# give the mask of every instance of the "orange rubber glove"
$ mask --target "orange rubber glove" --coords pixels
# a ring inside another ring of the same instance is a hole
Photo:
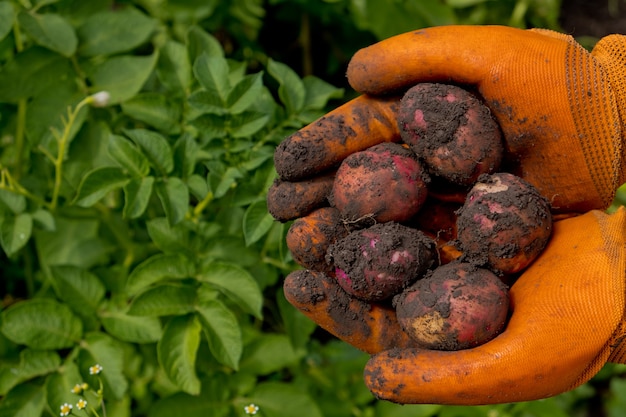
[[[399,141],[399,132],[395,122],[398,100],[404,90],[419,82],[446,82],[476,87],[503,129],[506,154],[505,169],[528,180],[552,201],[554,211],[571,217],[555,223],[553,236],[547,248],[511,288],[511,318],[504,332],[490,342],[476,348],[454,352],[431,351],[415,348],[399,327],[392,308],[352,299],[330,278],[320,272],[303,270],[292,273],[284,282],[285,295],[294,306],[337,337],[373,355],[365,370],[365,382],[377,397],[401,403],[482,404],[531,400],[552,396],[571,389],[589,380],[608,361],[626,363],[626,302],[626,209],[609,216],[598,210],[610,205],[616,188],[626,180],[623,142],[626,129],[626,36],[614,35],[602,39],[590,54],[567,36],[546,30],[522,30],[503,27],[449,26],[420,30],[391,38],[357,52],[350,64],[347,77],[354,89],[365,94],[332,112],[286,139],[275,151],[276,168],[283,183],[296,183],[303,187],[323,173],[331,172],[348,155],[382,141]],[[269,198],[268,207],[277,214],[296,205],[307,192],[302,192],[297,199]],[[290,215],[305,216],[314,205],[309,200],[306,210],[292,210]]]

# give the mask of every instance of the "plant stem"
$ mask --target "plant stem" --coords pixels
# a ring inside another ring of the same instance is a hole
[[[209,191],[205,197],[204,196],[203,200],[198,203],[193,210],[193,220],[196,221],[202,212],[206,207],[213,199],[213,193]]]
[[[18,100],[17,115],[17,122],[15,134],[16,154],[15,171],[16,178],[20,179],[22,172],[22,161],[24,150],[25,124],[26,124],[26,114],[27,102],[25,97]],[[13,26],[13,31],[16,51],[19,53],[23,51],[24,47],[23,41],[21,35],[18,19],[15,19]]]
[[[26,99],[23,98],[18,101],[17,114],[17,118],[15,134],[16,155],[15,168],[15,176],[18,180],[20,178],[23,172],[23,166],[22,168],[23,161],[24,147],[25,133],[26,115],[27,103]]]
[[[55,210],[57,206],[63,175],[63,165],[66,151],[73,126],[80,111],[84,106],[92,102],[93,100],[92,96],[88,96],[76,105],[76,106],[72,111],[71,107],[68,111],[68,119],[64,124],[63,134],[57,138],[58,148],[57,158],[53,161],[55,169],[55,180],[51,203],[50,204],[51,210]]]
[[[2,178],[3,180],[0,184],[0,189],[2,189],[19,194],[27,198],[40,205],[50,208],[50,205],[40,197],[30,192],[22,186],[21,186],[17,180],[13,178],[13,177],[6,168],[2,170]]]

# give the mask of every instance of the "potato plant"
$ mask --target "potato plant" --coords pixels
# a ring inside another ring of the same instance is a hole
[[[282,274],[294,268],[283,242],[287,226],[273,221],[266,208],[265,193],[275,176],[271,157],[274,147],[287,134],[320,116],[329,100],[341,97],[342,90],[312,76],[301,78],[286,65],[266,57],[254,64],[227,56],[219,40],[193,21],[207,16],[216,6],[210,2],[171,3],[160,8],[107,1],[74,2],[69,1],[0,1],[0,130],[3,143],[0,156],[0,241],[2,270],[0,328],[0,415],[44,416],[71,413],[82,415],[92,410],[106,416],[240,415],[257,407],[282,410],[276,415],[320,416],[319,409],[307,393],[280,380],[258,384],[256,380],[298,363],[302,346],[313,327],[296,325],[299,319],[276,295],[275,285]],[[100,397],[81,387],[83,383],[96,390],[103,384]],[[103,368],[96,376],[88,371],[97,364]]]

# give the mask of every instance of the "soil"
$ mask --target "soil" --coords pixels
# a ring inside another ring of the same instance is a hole
[[[417,155],[424,163],[431,175],[442,178],[454,184],[468,186],[474,183],[481,174],[495,172],[499,169],[503,153],[502,135],[499,126],[489,110],[475,95],[460,87],[452,85],[432,83],[421,83],[407,90],[401,101],[398,117],[398,124],[403,141],[411,146]]]
[[[561,11],[559,22],[564,32],[570,34],[576,38],[585,37],[599,38],[611,34],[626,34],[626,1],[622,0],[600,0],[596,1],[582,0],[568,0],[562,2]],[[615,10],[608,6],[611,4],[616,6]]]
[[[434,266],[436,261],[436,246],[433,240],[420,231],[392,222],[377,224],[366,229],[354,231],[330,246],[327,253],[327,262],[334,266],[338,283],[349,293],[362,300],[369,301],[381,301],[386,300],[399,293],[405,288],[424,275],[428,269]]]

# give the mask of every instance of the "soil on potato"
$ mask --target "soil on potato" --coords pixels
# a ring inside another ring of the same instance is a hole
[[[361,103],[352,106],[349,113],[328,114],[286,138],[277,147],[274,154],[275,169],[282,180],[295,181],[318,175],[323,172],[338,166],[345,157],[352,153],[372,145],[363,145],[372,142],[377,143],[399,139],[390,136],[392,132],[396,131],[395,120],[389,120],[380,112]],[[391,103],[390,107],[393,114],[397,113],[397,100],[392,97],[384,99]],[[377,139],[369,141],[365,139]]]
[[[509,259],[519,255],[521,250],[527,253],[540,253],[546,243],[546,239],[535,239],[527,248],[520,248],[518,243],[514,238],[500,243],[494,240],[499,232],[514,231],[517,236],[528,236],[536,233],[537,227],[546,223],[546,216],[550,216],[549,202],[531,185],[524,187],[511,183],[507,183],[508,187],[507,192],[492,192],[482,195],[479,202],[466,204],[457,211],[457,233],[459,237],[466,235],[467,239],[455,243],[463,253],[461,259],[472,264],[483,266],[488,264],[490,255],[502,259]],[[494,185],[495,176],[484,175],[479,178],[479,183]],[[488,228],[488,232],[482,229],[476,219],[485,219],[490,222],[494,222],[493,227]],[[467,199],[473,198],[471,191]]]
[[[338,171],[329,199],[330,205],[339,208],[347,223],[351,223],[356,227],[367,227],[376,222],[403,221],[413,216],[420,208],[426,198],[429,179],[419,163],[414,152],[396,143],[382,143],[360,152],[354,153],[344,160]]]
[[[329,150],[326,142],[328,137],[346,138],[356,136],[356,132],[347,124],[343,116],[324,116],[323,118],[313,123],[314,129],[301,129],[285,139],[277,146],[274,156],[275,166],[280,178],[289,181],[296,181],[302,178],[319,174],[318,167],[329,158],[328,154]]]
[[[425,160],[429,173],[434,176],[443,176],[454,184],[467,185],[473,183],[481,172],[483,161],[497,164],[489,172],[499,168],[502,145],[500,141],[501,134],[498,125],[488,109],[476,95],[467,90],[452,85],[431,83],[409,89],[403,97],[398,116],[399,126],[403,140],[411,146],[420,159]],[[463,135],[471,135],[471,139],[461,140],[459,129],[468,126],[467,130]],[[420,117],[416,118],[415,110],[420,109]],[[447,96],[454,96],[456,101],[447,100]],[[468,115],[475,117],[474,122],[470,122]],[[444,168],[438,169],[442,164],[448,168]],[[468,160],[468,155],[472,155],[472,160]]]
[[[394,222],[377,224],[367,229],[365,234],[363,230],[351,233],[330,246],[327,253],[327,262],[342,271],[350,280],[350,291],[360,299],[382,301],[396,294],[422,276],[436,261],[436,246],[433,240],[420,231],[412,229]],[[400,253],[408,254],[409,258],[390,259]],[[371,253],[367,256],[363,255],[364,250]]]
[[[381,334],[381,340],[387,340],[390,346],[401,345],[402,335],[398,334],[395,323],[380,321],[373,322],[366,319],[370,316],[371,304],[354,298],[349,295],[335,283],[333,278],[323,274],[305,270],[295,272],[292,288],[288,293],[297,298],[295,302],[300,305],[315,306],[322,304],[328,317],[330,317],[333,323],[331,329],[334,335],[340,338],[347,338],[353,335],[358,335],[366,340],[372,333],[372,326],[375,322],[378,326],[375,332]],[[394,329],[394,332],[387,332],[386,329]],[[390,320],[394,315],[389,315]]]
[[[478,308],[484,308],[502,313],[508,312],[508,287],[490,272],[470,264],[454,262],[435,269],[394,298],[393,302],[397,312],[412,337],[427,344],[425,347],[432,349],[454,351],[482,344],[499,333],[504,323],[492,323],[485,317],[474,317],[470,314],[460,317],[457,312],[456,320],[463,320],[459,323],[455,323],[455,329],[449,321],[456,299],[467,305],[474,305]],[[459,333],[459,325],[477,330],[474,341],[461,340]],[[412,328],[409,323],[419,318],[419,329]],[[432,338],[423,332],[433,332]]]

